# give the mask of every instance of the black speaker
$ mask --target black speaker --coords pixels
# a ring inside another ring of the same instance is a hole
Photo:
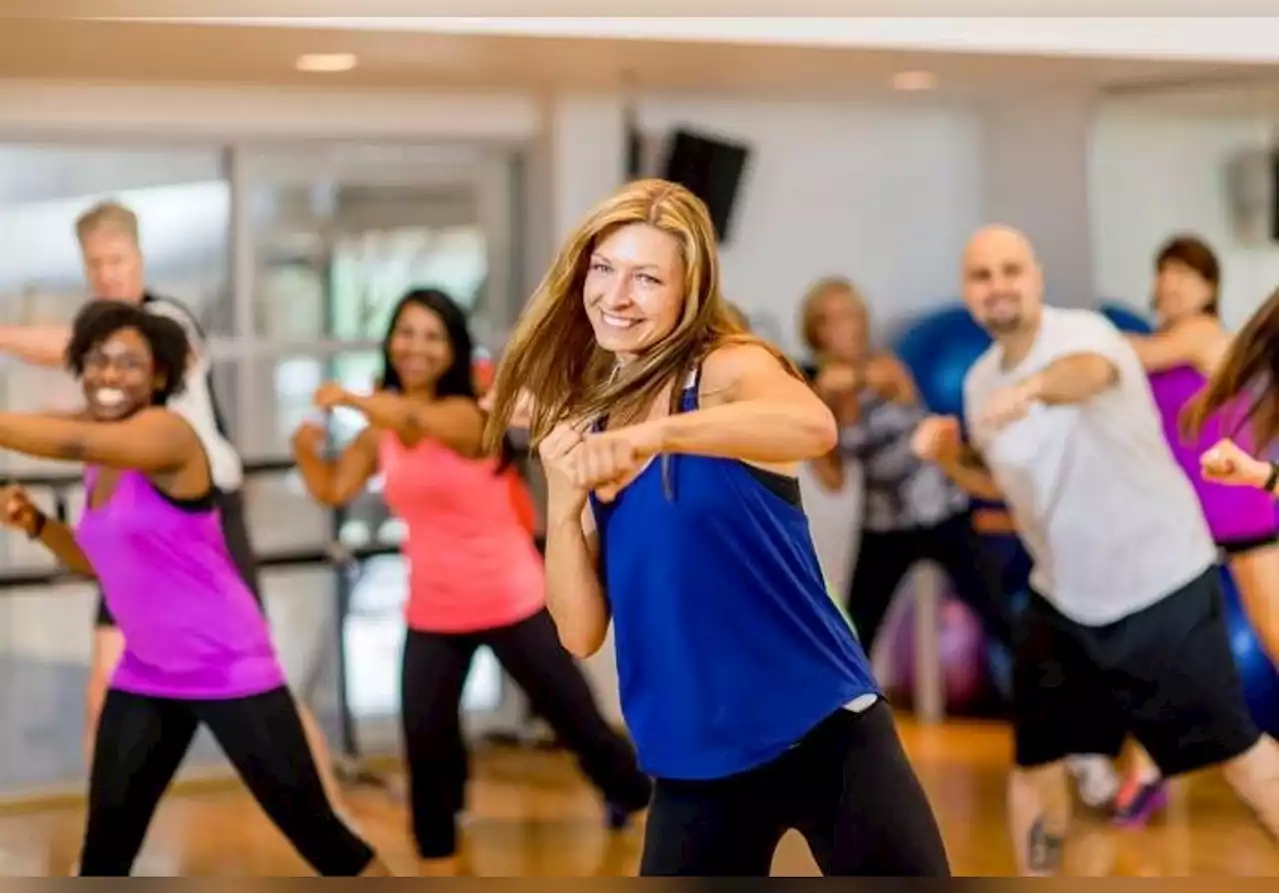
[[[707,205],[718,239],[722,242],[728,240],[739,187],[750,153],[749,147],[705,136],[683,129],[678,129],[671,135],[663,178],[681,184],[701,199]]]

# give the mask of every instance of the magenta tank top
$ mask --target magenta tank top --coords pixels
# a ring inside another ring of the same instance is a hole
[[[1183,366],[1153,374],[1150,379],[1151,388],[1161,415],[1166,437],[1176,459],[1193,484],[1214,539],[1220,545],[1246,540],[1275,536],[1280,519],[1275,500],[1269,494],[1253,488],[1228,486],[1206,481],[1200,472],[1200,456],[1224,436],[1224,412],[1216,413],[1208,419],[1202,432],[1193,440],[1185,441],[1179,429],[1179,416],[1185,406],[1206,384],[1206,377],[1192,366]],[[1235,406],[1225,409],[1225,416],[1229,421],[1236,412]],[[1235,435],[1237,440],[1248,435],[1243,431]],[[1242,442],[1247,450],[1250,445]]]
[[[185,508],[165,497],[140,471],[122,471],[114,492],[102,507],[88,507],[98,478],[96,466],[85,470],[86,509],[76,530],[76,540],[96,571],[107,603],[125,640],[125,651],[110,686],[141,695],[178,699],[230,699],[262,693],[282,686],[286,680],[272,644],[266,619],[235,565],[227,548],[216,506]]]

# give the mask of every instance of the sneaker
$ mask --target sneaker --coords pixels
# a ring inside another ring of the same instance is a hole
[[[1114,769],[1110,758],[1098,755],[1072,755],[1067,758],[1067,767],[1070,774],[1075,780],[1078,794],[1082,802],[1091,809],[1111,812],[1120,786],[1120,780]]]
[[[1168,789],[1164,780],[1159,778],[1144,782],[1135,777],[1126,780],[1115,800],[1113,822],[1118,825],[1127,826],[1141,826],[1146,824],[1153,815],[1163,809],[1168,804]]]

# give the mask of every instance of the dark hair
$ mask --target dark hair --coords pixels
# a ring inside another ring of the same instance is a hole
[[[137,304],[96,298],[87,303],[76,316],[65,355],[66,366],[78,378],[82,378],[88,353],[122,329],[135,329],[148,345],[159,384],[153,386],[152,405],[164,405],[172,397],[181,393],[185,386],[185,374],[191,354],[191,347],[185,331],[180,324],[169,318],[148,312]]]
[[[1210,285],[1212,289],[1211,299],[1204,309],[1204,313],[1214,316],[1219,314],[1221,275],[1220,265],[1216,254],[1205,241],[1194,235],[1182,234],[1172,238],[1163,245],[1156,255],[1154,267],[1157,274],[1169,263],[1180,264],[1192,270]]]
[[[451,348],[452,362],[435,384],[435,397],[459,396],[478,401],[473,374],[473,360],[474,344],[465,313],[449,295],[439,289],[420,288],[409,291],[401,298],[392,312],[382,344],[383,369],[377,385],[382,389],[399,392],[403,389],[400,377],[391,360],[390,346],[398,321],[408,306],[416,305],[436,315],[442,322]],[[508,435],[504,435],[501,441],[498,472],[504,471],[515,459],[515,449]]]
[[[435,391],[437,397],[460,396],[477,399],[472,372],[473,342],[464,311],[444,292],[438,289],[425,288],[411,290],[402,297],[393,310],[382,344],[383,369],[378,385],[385,390],[400,392],[402,388],[400,378],[391,360],[390,345],[399,319],[408,306],[415,305],[430,311],[442,321],[451,348],[452,362],[436,382]]]
[[[1247,425],[1252,441],[1248,446],[1256,456],[1276,441],[1280,410],[1277,405],[1280,396],[1280,291],[1273,291],[1232,341],[1227,353],[1205,387],[1183,410],[1180,421],[1184,436],[1194,436],[1201,431],[1208,417],[1239,396],[1244,395],[1252,399],[1249,408],[1224,424],[1224,434],[1233,438]]]

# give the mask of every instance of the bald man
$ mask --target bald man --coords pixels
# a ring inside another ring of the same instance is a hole
[[[1003,499],[1034,562],[1031,599],[1015,630],[1014,693],[1015,768],[1010,781],[1010,820],[1019,872],[1028,875],[1051,875],[1059,868],[1070,811],[1065,760],[1069,754],[1116,754],[1131,731],[1168,778],[1221,763],[1228,781],[1275,836],[1278,792],[1276,743],[1260,733],[1250,718],[1228,641],[1214,546],[1193,490],[1171,455],[1142,365],[1122,334],[1097,312],[1043,306],[1043,278],[1027,238],[1007,227],[988,227],[972,237],[963,258],[963,296],[970,313],[995,341],[965,377],[965,415],[971,446],[962,446],[958,420],[932,416],[917,429],[914,445],[921,457],[938,461],[958,483],[985,499]]]

